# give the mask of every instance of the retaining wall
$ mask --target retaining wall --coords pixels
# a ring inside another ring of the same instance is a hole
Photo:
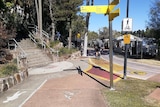
[[[6,91],[10,88],[19,83],[20,83],[28,77],[28,70],[27,69],[25,70],[15,74],[12,76],[7,77],[3,78],[0,78],[0,92],[2,92]]]

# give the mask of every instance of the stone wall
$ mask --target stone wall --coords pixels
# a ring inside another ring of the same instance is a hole
[[[2,92],[6,91],[10,88],[19,83],[20,83],[28,77],[28,70],[27,69],[23,71],[15,74],[12,76],[7,77],[3,78],[0,78],[0,92]]]

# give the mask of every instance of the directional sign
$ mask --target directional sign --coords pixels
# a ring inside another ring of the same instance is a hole
[[[113,10],[115,6],[119,3],[119,0],[113,0],[109,5],[105,5],[93,6],[82,6],[80,7],[80,11],[84,13],[88,13],[93,12],[99,14],[109,15],[109,21],[111,21],[117,16],[119,16],[120,9],[119,8],[115,10]]]
[[[119,5],[119,0],[116,0],[112,1],[109,5],[109,12],[111,12],[118,3]]]
[[[109,14],[109,21],[112,21],[115,17],[119,16],[120,10],[119,8],[115,10]]]
[[[80,11],[85,13],[86,11],[86,13],[89,12],[94,12],[98,14],[102,14],[106,13],[107,8],[108,10],[108,5],[100,5],[98,6],[82,6],[80,7]]]

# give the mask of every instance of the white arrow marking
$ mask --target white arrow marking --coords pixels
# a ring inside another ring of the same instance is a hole
[[[17,91],[13,96],[9,97],[6,98],[8,99],[2,102],[5,103],[9,103],[7,102],[12,101],[18,98],[21,94],[26,93],[26,91],[24,91],[20,93],[20,91]]]

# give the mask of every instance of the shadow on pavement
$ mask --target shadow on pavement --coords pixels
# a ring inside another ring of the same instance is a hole
[[[85,61],[86,60],[80,60],[94,67],[95,68],[99,68],[99,69],[109,73],[111,72],[107,71],[101,67],[99,66],[97,66]],[[121,75],[115,74],[113,72],[113,75],[122,79],[124,78],[120,76]]]
[[[110,87],[104,84],[100,81],[90,75],[85,72],[81,70],[80,66],[78,67],[76,67],[78,71],[78,75],[79,73],[82,77],[83,75],[84,74],[91,78],[100,84],[105,87],[110,88]]]
[[[82,77],[84,73],[86,75],[89,77],[94,80],[100,84],[105,87],[110,88],[110,86],[108,86],[103,83],[90,75],[81,70],[80,66],[79,66],[74,69],[66,69],[62,71],[64,71],[77,70],[78,71],[78,75],[79,73]]]

